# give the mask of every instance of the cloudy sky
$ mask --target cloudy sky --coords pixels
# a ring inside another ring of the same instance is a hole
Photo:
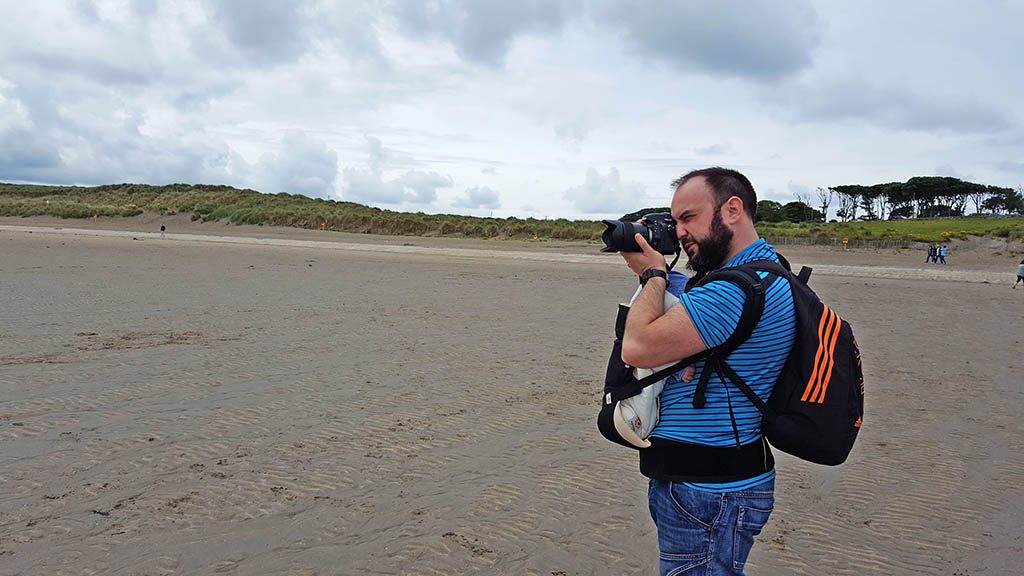
[[[1024,68],[1020,63],[1024,2],[1004,0],[809,1],[801,0],[614,1],[606,0],[175,1],[138,0],[0,0],[0,181],[64,184],[210,182],[353,201],[395,210],[526,217],[602,218],[669,202],[669,182],[690,169],[715,165],[738,168],[751,178],[761,197],[785,202],[821,186],[902,181],[916,175],[943,175],[1014,188],[1024,183]]]

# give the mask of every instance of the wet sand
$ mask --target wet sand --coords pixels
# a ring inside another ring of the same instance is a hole
[[[634,453],[600,439],[594,426],[615,307],[636,285],[617,256],[595,256],[595,245],[375,237],[175,221],[164,239],[142,217],[129,222],[59,223],[3,218],[0,227],[0,574],[656,574],[656,539]],[[1024,401],[1023,290],[1012,290],[1012,257],[954,251],[947,269],[922,264],[914,251],[838,251],[803,247],[786,250],[795,264],[814,263],[813,287],[853,325],[864,353],[868,395],[866,424],[849,462],[838,468],[819,467],[780,455],[776,511],[747,563],[749,574],[1017,574],[1024,551]],[[68,230],[118,228],[122,233]]]

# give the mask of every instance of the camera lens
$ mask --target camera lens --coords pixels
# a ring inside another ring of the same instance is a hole
[[[615,220],[601,220],[607,227],[602,235],[602,239],[606,247],[600,250],[603,252],[638,252],[642,251],[635,239],[635,234],[640,233],[649,238],[650,234],[648,228],[642,224],[628,223]]]

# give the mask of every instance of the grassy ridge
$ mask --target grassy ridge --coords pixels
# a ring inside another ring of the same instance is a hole
[[[496,238],[598,240],[603,226],[593,221],[479,218],[457,215],[434,215],[388,211],[355,203],[316,199],[284,193],[266,194],[223,186],[176,184],[161,186],[123,184],[94,187],[61,187],[0,184],[0,216],[21,216],[48,215],[66,218],[85,218],[94,216],[133,216],[144,212],[165,214],[191,213],[193,220],[211,221],[226,220],[236,224],[272,225],[390,235],[436,235]]]
[[[864,241],[878,240],[899,241],[941,242],[953,239],[964,239],[970,236],[988,236],[1019,240],[1024,239],[1024,217],[993,218],[989,217],[972,216],[960,218],[907,220],[899,221],[873,221],[838,223],[758,223],[758,232],[765,237],[809,238],[829,245],[834,240],[846,237],[851,240]]]
[[[548,239],[599,241],[604,225],[595,221],[548,220],[508,218],[482,218],[454,215],[393,212],[349,202],[316,199],[284,193],[266,194],[224,186],[176,184],[161,186],[119,184],[94,187],[66,187],[8,184],[0,183],[0,216],[24,216],[47,215],[65,218],[86,218],[94,216],[134,216],[145,212],[165,214],[191,213],[193,220],[212,221],[226,220],[236,224],[274,225],[364,233],[423,236],[459,236],[481,238]],[[882,240],[935,242],[974,236],[994,236],[1012,239],[1024,239],[1024,218],[996,218],[969,217],[956,219],[915,220],[842,223],[759,223],[760,235],[771,238],[803,238],[828,244],[845,237],[858,241]]]

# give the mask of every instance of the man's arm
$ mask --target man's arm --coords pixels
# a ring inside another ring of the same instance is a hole
[[[641,368],[652,368],[677,361],[707,349],[688,313],[682,305],[673,306],[669,311],[664,312],[664,294],[667,284],[666,280],[659,277],[652,277],[631,306],[626,322],[621,353],[622,361],[628,365]],[[644,252],[638,253],[620,253],[631,269],[638,274],[650,268],[666,269],[664,257],[649,246],[639,233],[635,238]]]

